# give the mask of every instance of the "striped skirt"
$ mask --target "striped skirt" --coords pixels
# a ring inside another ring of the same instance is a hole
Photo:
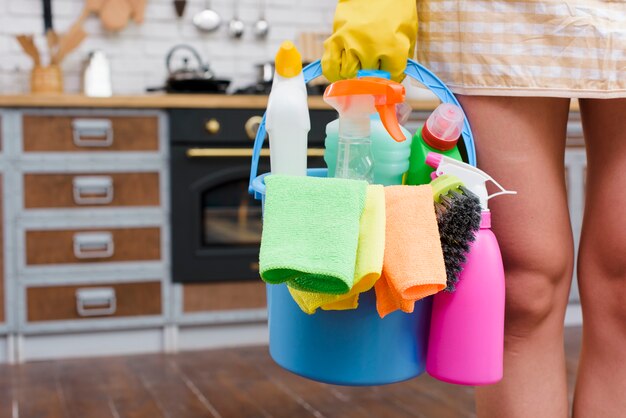
[[[473,95],[537,96],[587,98],[607,98],[626,97],[626,0],[418,0],[419,32],[417,50],[418,60],[436,73],[455,93]]]

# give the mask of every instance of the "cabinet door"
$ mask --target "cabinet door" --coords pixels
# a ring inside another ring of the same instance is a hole
[[[155,172],[140,173],[136,172],[113,173],[109,172],[93,173],[26,173],[23,178],[24,186],[24,208],[29,209],[104,207],[138,207],[159,206],[160,202],[159,181],[159,173]]]
[[[158,315],[162,314],[161,285],[160,281],[152,282],[130,283],[107,283],[101,284],[30,287],[26,288],[27,310],[27,318],[29,322],[38,322],[60,320],[72,320],[111,317],[125,317]],[[95,292],[89,297],[89,291]],[[104,292],[106,297],[100,296]]]
[[[154,116],[100,116],[96,115],[87,117],[78,116],[34,115],[23,115],[23,146],[25,152],[91,152],[114,151],[126,152],[133,151],[155,151],[159,149],[158,136],[158,118]]]
[[[258,309],[266,307],[266,296],[265,285],[259,278],[256,282],[212,283],[186,284],[183,287],[183,312],[186,313],[247,309]]]
[[[26,248],[26,262],[28,266],[39,265],[101,263],[131,261],[156,261],[161,259],[161,231],[159,227],[147,227],[145,228],[107,228],[59,230],[27,230],[25,234]]]

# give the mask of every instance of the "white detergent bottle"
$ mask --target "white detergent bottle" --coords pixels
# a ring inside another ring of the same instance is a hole
[[[306,176],[307,166],[307,153],[308,133],[310,129],[310,120],[307,99],[307,92],[303,74],[301,56],[292,42],[284,41],[281,46],[275,58],[275,65],[276,69],[266,112],[266,128],[269,136],[271,173],[289,175]]]

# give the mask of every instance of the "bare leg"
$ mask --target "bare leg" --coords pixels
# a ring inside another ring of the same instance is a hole
[[[504,379],[496,385],[477,388],[476,399],[478,416],[500,418],[516,417],[551,418],[566,417],[568,412],[566,373],[563,339],[563,325],[573,267],[573,242],[568,210],[564,177],[564,152],[569,99],[541,98],[517,98],[462,96],[460,100],[469,119],[476,139],[478,165],[509,189],[518,191],[518,195],[497,198],[490,202],[493,219],[493,229],[499,240],[504,260],[506,277],[506,305]]]
[[[626,209],[626,99],[609,100],[581,100],[581,110],[587,147],[588,168],[587,173],[585,213],[578,262],[578,274],[584,320],[583,331],[583,345],[574,402],[574,415],[578,417],[617,417],[626,414],[626,226],[623,219]]]

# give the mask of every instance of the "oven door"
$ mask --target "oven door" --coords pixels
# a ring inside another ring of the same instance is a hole
[[[250,280],[258,279],[258,255],[262,229],[261,204],[248,194],[251,153],[250,148],[193,148],[175,145],[171,147],[172,169],[171,173],[172,207],[172,256],[173,278],[174,282],[196,282]],[[309,167],[325,167],[322,149],[310,149]],[[259,174],[269,171],[269,150],[264,149],[259,164]]]

